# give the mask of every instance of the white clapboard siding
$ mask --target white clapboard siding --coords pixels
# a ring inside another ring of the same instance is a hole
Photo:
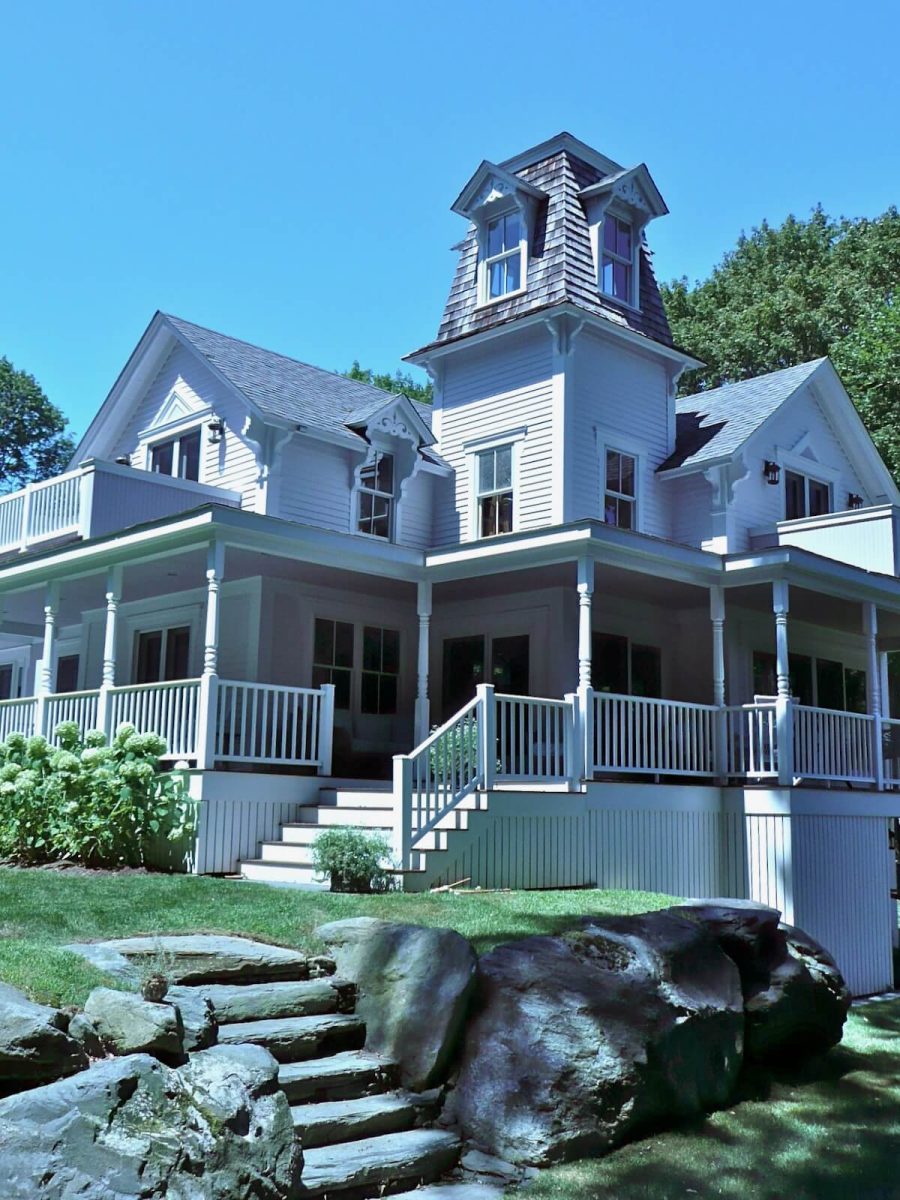
[[[448,359],[442,387],[441,438],[438,450],[456,471],[455,503],[436,514],[435,543],[442,544],[470,540],[472,504],[469,457],[464,446],[474,441],[526,429],[526,436],[517,443],[519,490],[514,499],[516,528],[529,529],[552,523],[553,483],[552,425],[553,421],[551,339],[545,329],[518,332],[485,347],[473,347]]]
[[[276,516],[342,532],[351,531],[351,497],[354,480],[353,473],[363,457],[343,448],[309,438],[295,437],[283,448]]]

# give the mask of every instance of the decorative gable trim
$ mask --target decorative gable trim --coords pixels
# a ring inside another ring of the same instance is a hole
[[[535,201],[547,198],[547,193],[499,166],[484,159],[451,206],[451,211],[472,220],[480,209],[499,200],[520,197]]]
[[[167,434],[173,434],[195,426],[212,417],[213,413],[212,406],[203,402],[190,388],[183,379],[179,378],[147,428],[139,432],[138,437],[141,442],[157,439]]]
[[[581,190],[580,195],[585,203],[604,197],[607,204],[613,200],[617,200],[631,210],[645,215],[646,220],[666,215],[669,211],[646,165],[642,163],[634,167],[619,171]]]
[[[417,448],[434,444],[434,437],[431,430],[419,415],[414,406],[405,394],[400,393],[388,400],[383,407],[373,410],[357,420],[351,418],[347,423],[347,427],[357,432],[362,431],[371,440],[373,434],[377,436],[398,437],[409,441]]]

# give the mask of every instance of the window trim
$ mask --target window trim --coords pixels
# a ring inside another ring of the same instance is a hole
[[[152,611],[132,612],[120,612],[130,667],[129,686],[136,686],[137,666],[137,642],[140,634],[166,629],[173,629],[188,626],[190,630],[188,663],[189,671],[187,679],[199,678],[203,643],[202,632],[202,616],[205,606],[200,603],[190,603]],[[120,656],[120,661],[124,670],[124,656]]]
[[[527,276],[529,232],[527,214],[524,207],[516,204],[507,204],[496,211],[484,214],[478,224],[477,300],[476,308],[485,308],[524,294],[527,290]],[[489,257],[487,253],[488,227],[498,220],[505,218],[514,213],[518,214],[521,230],[518,252],[520,256],[520,287],[491,298],[489,294],[489,265],[494,262],[511,258],[518,251],[514,249]]]
[[[354,491],[355,533],[382,543],[394,543],[396,539],[396,519],[398,499],[397,494],[397,454],[392,450],[384,450],[373,446],[374,460],[368,456],[356,471]],[[389,500],[388,523],[387,538],[360,528],[361,514],[361,497],[363,493]],[[362,472],[367,467],[377,463],[378,459],[386,456],[392,460],[392,474],[395,492],[386,493],[373,488],[366,488],[362,482]]]
[[[644,473],[644,455],[640,448],[629,442],[627,438],[623,439],[614,434],[610,437],[598,432],[597,446],[599,486],[599,519],[603,524],[607,524],[605,517],[606,475],[606,455],[608,451],[626,455],[634,461],[635,469],[634,521],[631,529],[624,532],[643,532],[644,501],[642,484]],[[622,526],[609,525],[610,528],[624,529]]]
[[[182,430],[146,440],[146,450],[145,469],[152,474],[165,474],[168,478],[180,480],[185,483],[204,483],[204,458],[203,425],[195,422]],[[198,477],[195,481],[180,473],[181,455],[181,441],[197,433],[199,440],[198,465]],[[173,444],[173,472],[164,472],[156,471],[153,466],[153,456],[155,451],[168,444]]]
[[[833,515],[837,511],[835,501],[842,478],[841,470],[808,458],[784,447],[775,446],[775,461],[779,462],[782,468],[778,491],[780,498],[780,515],[778,522],[787,521],[814,520]],[[807,482],[805,490],[808,509],[808,481],[811,479],[816,482],[827,485],[829,489],[829,512],[814,518],[808,517],[787,518],[787,476],[788,472],[804,476]]]
[[[469,460],[469,528],[470,540],[477,541],[488,540],[481,536],[479,472],[479,455],[483,452],[511,446],[511,486],[513,501],[512,526],[510,533],[519,532],[519,501],[521,496],[520,477],[521,444],[527,435],[527,427],[522,427],[505,433],[490,435],[465,443],[463,449]],[[496,534],[491,537],[509,536],[506,534]]]
[[[143,627],[132,629],[132,678],[135,686],[142,686],[138,681],[140,639],[148,634],[160,633],[162,637],[160,652],[160,665],[163,677],[157,681],[147,680],[142,685],[150,685],[154,683],[174,682],[182,680],[166,680],[165,671],[169,636],[173,631],[187,629],[188,637],[186,673],[181,679],[188,680],[194,678],[192,668],[196,652],[196,633],[192,620],[184,619],[162,625],[158,620]]]

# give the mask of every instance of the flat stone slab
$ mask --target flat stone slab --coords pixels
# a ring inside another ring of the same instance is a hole
[[[275,1020],[250,1021],[221,1025],[218,1032],[219,1044],[252,1044],[264,1046],[280,1063],[308,1059],[342,1050],[361,1048],[365,1038],[365,1024],[354,1015],[325,1014],[316,1016],[283,1018]]]
[[[274,980],[304,980],[310,975],[308,957],[298,951],[239,937],[196,934],[118,939],[95,943],[69,945],[64,948],[80,955],[101,969],[136,979],[135,967],[157,958],[166,960],[165,973],[173,983],[189,985],[240,982],[266,982]]]
[[[460,1154],[460,1143],[455,1135],[441,1130],[423,1129],[402,1132],[310,1149],[304,1153],[304,1163],[298,1196],[324,1196],[339,1193],[340,1189],[386,1187],[403,1182],[432,1181],[454,1167]]]
[[[355,996],[355,985],[330,975],[307,980],[271,982],[262,984],[221,984],[197,985],[191,988],[180,987],[170,990],[168,1000],[175,1002],[185,994],[194,993],[210,1002],[219,1024],[331,1013],[348,1013],[353,1011]]]
[[[487,1184],[465,1182],[435,1184],[409,1192],[395,1193],[394,1200],[441,1200],[499,1200],[504,1194],[504,1189]]]
[[[304,1149],[329,1145],[406,1130],[422,1123],[425,1116],[432,1116],[436,1106],[434,1094],[425,1097],[401,1093],[369,1095],[348,1100],[324,1102],[293,1106],[291,1112],[297,1134]]]
[[[278,1084],[292,1103],[347,1099],[374,1092],[382,1092],[396,1083],[397,1064],[378,1056],[361,1051],[344,1051],[319,1060],[294,1062],[279,1065]]]

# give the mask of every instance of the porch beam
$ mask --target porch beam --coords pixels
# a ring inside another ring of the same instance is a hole
[[[592,680],[592,597],[594,589],[594,562],[592,558],[583,557],[578,560],[577,569],[577,588],[579,609],[578,628],[578,688],[590,688]]]
[[[430,581],[420,581],[417,586],[418,644],[417,669],[417,691],[415,705],[415,740],[418,745],[427,738],[430,725],[429,674],[430,646],[430,626],[433,604],[433,589]]]
[[[866,675],[867,697],[867,711],[872,718],[872,765],[877,788],[880,792],[884,787],[884,760],[882,730],[882,682],[881,669],[882,665],[878,645],[878,619],[877,608],[874,603],[865,603],[863,607],[863,628],[866,640],[867,652],[867,670]]]

